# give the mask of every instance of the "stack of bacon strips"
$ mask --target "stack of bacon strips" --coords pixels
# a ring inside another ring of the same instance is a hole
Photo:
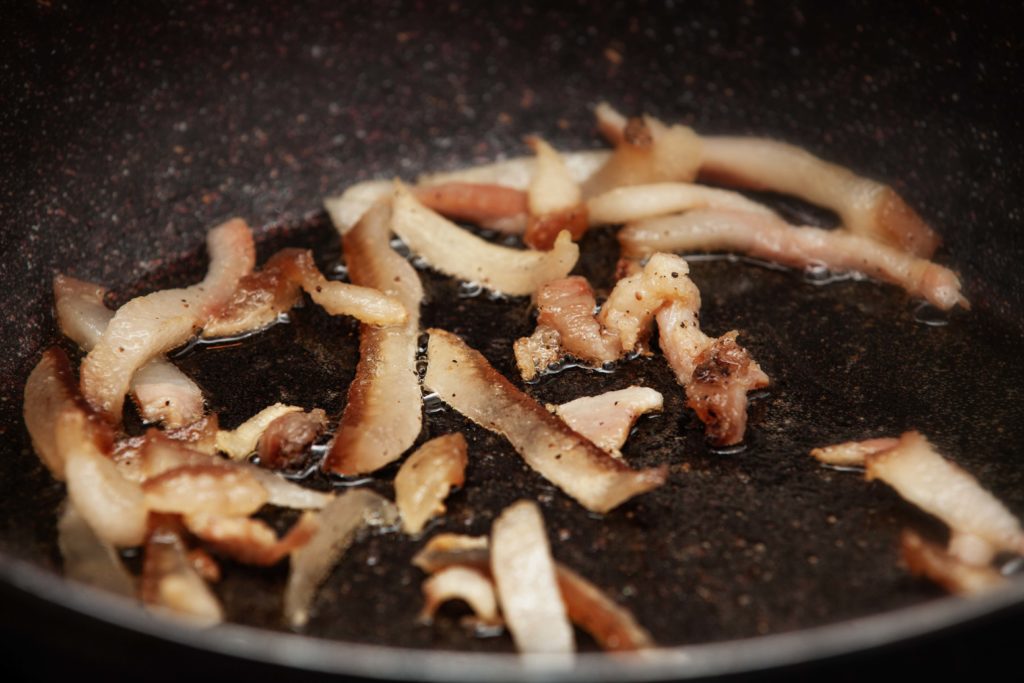
[[[252,233],[239,218],[208,233],[209,271],[200,284],[138,296],[112,312],[103,287],[62,275],[53,282],[60,329],[85,352],[78,381],[67,357],[57,346],[46,351],[26,383],[24,415],[35,450],[54,476],[68,485],[59,538],[67,574],[205,624],[223,620],[223,611],[210,586],[220,575],[217,556],[264,567],[290,559],[283,617],[294,628],[308,622],[318,589],[347,548],[370,528],[419,536],[430,519],[444,513],[448,492],[466,482],[467,443],[457,432],[426,442],[407,458],[394,478],[395,502],[362,488],[338,495],[305,489],[276,473],[308,457],[313,440],[334,426],[322,470],[339,475],[371,474],[409,453],[423,432],[422,392],[431,391],[466,418],[505,437],[527,464],[589,510],[603,514],[666,481],[667,465],[641,471],[630,467],[620,450],[636,418],[663,405],[662,395],[640,386],[545,408],[453,333],[429,329],[426,374],[416,372],[423,288],[416,270],[390,246],[393,234],[436,271],[509,296],[532,296],[539,316],[536,331],[511,347],[523,379],[530,382],[570,355],[582,365],[600,366],[653,351],[652,335],[714,445],[734,445],[745,438],[748,392],[768,386],[769,379],[731,330],[713,338],[699,328],[700,295],[679,252],[729,249],[791,266],[854,270],[897,285],[943,309],[968,305],[955,274],[928,260],[939,239],[892,190],[784,144],[765,140],[700,137],[691,130],[646,117],[627,119],[601,104],[597,122],[615,150],[561,154],[538,137],[528,140],[535,156],[421,178],[414,187],[391,181],[361,182],[325,204],[340,234],[352,285],[326,279],[307,250],[284,249],[256,270]],[[521,501],[497,518],[490,540],[442,535],[429,540],[415,561],[426,573],[424,618],[452,597],[467,601],[485,625],[506,624],[522,652],[568,655],[574,648],[571,620],[609,650],[648,648],[651,637],[598,589],[552,559],[538,509]],[[164,355],[194,339],[245,336],[281,321],[304,294],[330,314],[355,316],[360,322],[360,358],[343,413],[334,423],[323,411],[274,403],[231,431],[221,429],[215,414],[207,414],[201,389]],[[1022,551],[1021,531],[985,493],[971,490],[950,510],[943,493],[919,487],[902,472],[924,467],[926,448],[906,435],[898,444],[886,441],[844,449],[865,454],[869,476],[884,478],[917,503],[948,520],[955,531],[948,552],[910,536],[904,540],[910,565],[958,589],[996,582],[984,566],[998,550]],[[767,208],[733,192],[693,183],[698,176],[796,195],[835,210],[843,224],[835,232],[789,225]],[[623,223],[617,283],[600,307],[589,281],[570,274],[580,257],[577,241],[590,226]],[[283,537],[253,515],[268,505],[305,511]],[[521,235],[526,248],[500,246],[451,221]],[[127,394],[150,427],[143,435],[126,436],[121,419]],[[131,576],[116,550],[143,546],[142,576]],[[931,480],[962,489],[965,475],[947,467]]]

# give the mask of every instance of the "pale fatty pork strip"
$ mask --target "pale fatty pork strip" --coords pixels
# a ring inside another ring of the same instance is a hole
[[[961,293],[960,281],[954,272],[933,262],[910,255],[869,238],[844,231],[792,226],[776,218],[744,212],[717,210],[696,210],[687,213],[640,221],[628,225],[618,234],[624,257],[640,258],[656,252],[732,251],[797,268],[823,265],[834,271],[856,271],[879,280],[900,286],[912,295],[922,297],[939,309],[948,310],[956,306],[969,307],[968,301]]]
[[[345,475],[372,472],[397,459],[410,447],[419,435],[422,424],[422,399],[416,367],[420,311],[423,289],[415,269],[389,246],[392,209],[386,202],[375,205],[354,228],[343,235],[342,244],[352,283],[377,289],[397,299],[405,308],[408,317],[402,325],[379,327],[364,324],[360,328],[360,357],[342,416],[329,452],[323,463],[324,470]]]
[[[423,383],[443,400],[465,416],[485,428],[505,436],[529,465],[588,509],[595,512],[607,512],[634,496],[660,486],[668,475],[666,466],[644,470],[633,470],[623,462],[612,457],[574,431],[495,370],[480,353],[472,349],[456,336],[443,330],[431,329],[428,347],[428,369]]]

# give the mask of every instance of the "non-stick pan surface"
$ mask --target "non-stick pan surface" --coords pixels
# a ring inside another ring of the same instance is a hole
[[[307,633],[342,645],[284,635],[278,616],[284,570],[255,571],[229,564],[219,590],[231,620],[263,631],[229,627],[196,636],[56,581],[55,510],[64,493],[31,455],[20,419],[20,389],[41,350],[56,340],[48,281],[57,270],[105,283],[121,301],[147,289],[191,281],[203,271],[202,236],[207,228],[230,216],[244,215],[262,236],[261,258],[286,243],[313,246],[325,267],[338,257],[337,241],[319,207],[322,197],[360,179],[454,167],[523,152],[522,135],[536,131],[562,149],[598,146],[589,108],[601,99],[711,132],[749,133],[783,138],[894,185],[945,237],[940,259],[960,271],[975,309],[938,319],[893,288],[860,281],[817,286],[796,274],[725,261],[694,263],[694,277],[703,292],[702,324],[716,335],[734,327],[774,380],[770,391],[754,403],[747,449],[736,453],[712,453],[659,358],[637,359],[608,376],[571,368],[528,388],[548,403],[641,381],[666,393],[666,415],[641,422],[626,451],[636,465],[671,464],[669,484],[597,520],[519,462],[503,441],[447,412],[431,414],[426,436],[464,429],[473,454],[467,487],[452,498],[440,530],[485,534],[498,511],[522,496],[540,501],[558,558],[604,587],[672,650],[646,663],[612,670],[612,677],[669,677],[774,667],[922,635],[994,613],[1019,631],[1020,584],[977,604],[948,600],[899,566],[896,539],[904,526],[941,538],[942,528],[880,484],[817,466],[806,451],[823,443],[920,429],[1019,514],[1024,513],[1020,343],[1024,306],[1019,274],[1022,162],[1018,17],[954,10],[855,4],[839,9],[738,5],[481,6],[456,4],[309,3],[109,5],[57,2],[19,5],[6,26],[0,109],[0,280],[5,292],[0,390],[5,456],[0,464],[0,553],[12,605],[30,605],[37,617],[23,621],[30,639],[44,632],[38,614],[55,614],[53,625],[113,630],[109,657],[156,639],[285,666],[368,675],[433,678],[523,675],[514,660],[437,656],[437,650],[509,652],[508,638],[481,639],[461,629],[454,611],[431,628],[415,624],[421,576],[408,562],[418,543],[391,536],[373,537],[354,547],[327,585]],[[232,425],[274,399],[340,411],[356,359],[356,326],[306,310],[244,346],[194,350],[179,360],[209,391],[211,408]],[[430,297],[423,321],[461,333],[506,375],[514,376],[507,343],[531,330],[528,301],[491,301],[429,271],[422,272]],[[588,235],[582,271],[607,290],[616,249],[610,232]],[[790,200],[766,198],[798,219],[828,224],[829,217]],[[592,678],[600,664],[588,661],[574,675]],[[387,493],[391,470],[371,484]]]

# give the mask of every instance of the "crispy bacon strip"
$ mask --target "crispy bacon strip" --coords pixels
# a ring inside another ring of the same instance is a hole
[[[702,208],[735,210],[774,216],[770,209],[735,192],[691,183],[666,182],[615,188],[586,200],[589,225],[620,224]]]
[[[175,614],[189,618],[197,625],[208,626],[222,622],[224,618],[223,609],[209,587],[190,562],[185,545],[177,529],[171,524],[160,524],[150,535],[146,543],[140,594],[144,603],[152,608],[169,610]]]
[[[109,457],[109,451],[101,450],[94,437],[89,418],[83,411],[71,409],[60,412],[56,422],[56,449],[63,459],[68,497],[98,537],[104,542],[114,546],[127,547],[139,545],[144,540],[149,511],[148,504],[138,483],[124,478],[116,465]]]
[[[1018,520],[1002,503],[980,485],[972,475],[939,454],[923,435],[911,430],[903,434],[895,447],[865,456],[867,480],[881,479],[897,490],[903,498],[941,519],[956,533],[973,535],[989,543],[996,548],[1024,555],[1024,533]]]
[[[665,467],[635,471],[622,462],[613,458],[577,433],[531,398],[519,390],[493,368],[480,353],[472,349],[456,336],[443,330],[431,329],[428,347],[428,366],[424,384],[438,394],[440,398],[471,420],[488,429],[505,436],[529,465],[587,508],[596,512],[607,512],[634,496],[660,486],[668,473]]]
[[[96,417],[81,395],[67,356],[59,347],[52,347],[46,351],[27,379],[24,392],[23,416],[34,449],[42,462],[59,481],[64,479],[66,453],[58,446],[57,425],[63,413],[74,412],[81,415],[81,427],[84,431],[83,436],[101,452],[109,452],[113,442],[113,432],[107,424]]]
[[[459,432],[438,437],[425,443],[404,462],[394,480],[396,503],[401,516],[404,531],[409,534],[419,534],[429,519],[445,512],[446,508],[443,502],[453,486],[461,486],[464,482],[467,460],[467,446],[464,436]]]
[[[978,594],[1005,585],[1008,580],[990,566],[969,564],[942,548],[926,541],[913,531],[905,530],[901,537],[901,548],[904,562],[912,574],[926,577],[953,593],[961,595],[969,595]]]
[[[845,168],[825,161],[796,146],[777,141],[758,138],[705,136],[703,140],[703,157],[700,168],[701,174],[727,183],[753,189],[770,190],[793,195],[836,211],[844,227],[851,232],[884,243],[921,258],[930,259],[941,239],[924,221],[891,187],[857,175]]]
[[[555,407],[555,413],[575,431],[615,457],[621,457],[620,449],[625,442],[633,425],[642,414],[653,411],[660,411],[663,406],[663,397],[657,390],[638,386],[632,386],[625,389],[607,392],[599,395],[581,397]]]
[[[857,271],[879,280],[900,286],[912,295],[923,297],[936,307],[946,311],[958,305],[969,309],[969,303],[961,293],[960,281],[954,272],[933,262],[915,257],[870,239],[843,231],[791,226],[776,218],[735,211],[697,210],[680,215],[651,219],[630,224],[618,234],[625,257],[637,258],[656,252],[734,251],[797,268],[823,264],[830,269]]]
[[[138,369],[131,379],[129,390],[144,420],[151,422],[162,422],[167,428],[178,428],[199,420],[203,416],[204,401],[201,389],[186,375],[163,356],[158,356]],[[87,352],[98,342],[114,314],[104,303],[106,288],[64,275],[56,275],[53,284],[57,320],[62,332]]]
[[[284,615],[288,624],[295,628],[303,626],[308,622],[310,608],[317,589],[354,540],[358,532],[367,527],[392,526],[398,521],[398,511],[391,503],[377,494],[365,489],[353,489],[335,498],[316,518],[318,529],[309,541],[291,553],[291,567],[284,597]]]
[[[255,258],[252,234],[242,219],[235,219],[211,230],[207,237],[210,265],[206,278],[200,283],[187,288],[163,290],[133,299],[118,309],[95,346],[87,355],[81,366],[81,390],[93,407],[111,422],[120,422],[124,397],[137,370],[157,356],[185,342],[202,327],[211,315],[228,301],[243,276],[252,270]]]
[[[378,289],[398,299],[407,311],[408,317],[403,325],[382,328],[365,325],[360,328],[360,357],[344,411],[330,450],[322,465],[325,471],[348,475],[372,472],[398,459],[416,441],[422,426],[422,398],[415,366],[419,332],[419,309],[423,296],[422,286],[414,268],[389,247],[391,211],[387,204],[380,203],[367,213],[357,226],[342,237],[343,248],[351,280],[357,284]]]
[[[579,249],[566,232],[564,237],[560,235],[550,251],[523,250],[500,246],[482,239],[463,229],[422,205],[406,187],[398,185],[393,204],[392,229],[412,251],[424,258],[431,266],[448,275],[479,283],[488,289],[511,295],[530,295],[544,282],[567,275],[578,259]]]
[[[491,571],[504,618],[519,651],[526,654],[571,655],[575,650],[574,636],[558,586],[554,564],[540,510],[533,501],[522,500],[506,508],[493,523],[491,538]]]
[[[567,353],[585,362],[596,365],[617,360],[621,354],[619,338],[604,329],[595,318],[596,301],[592,288],[584,277],[572,276],[547,282],[537,291],[535,299],[538,310],[538,326],[531,337],[521,338],[512,345],[521,374],[525,380],[530,381]]]
[[[465,567],[453,566],[439,571],[423,582],[422,589],[424,597],[424,605],[419,617],[421,621],[428,624],[432,622],[437,610],[443,603],[453,600],[462,600],[471,607],[477,617],[471,621],[486,626],[495,626],[503,624],[499,611],[493,583],[489,577],[480,571]]]
[[[605,165],[592,175],[583,186],[584,196],[593,197],[620,187],[670,181],[693,181],[701,162],[701,140],[691,128],[677,125],[667,126],[660,121],[648,116],[626,119],[620,135],[612,135],[615,150]],[[621,117],[606,104],[601,104],[596,111],[602,131],[612,131],[615,124],[609,120],[622,121]]]
[[[244,517],[237,517],[203,513],[184,516],[184,522],[189,531],[201,539],[214,550],[242,563],[261,566],[270,566],[276,564],[290,553],[308,542],[318,529],[315,513],[305,512],[283,538],[278,539],[272,528],[261,520]]]

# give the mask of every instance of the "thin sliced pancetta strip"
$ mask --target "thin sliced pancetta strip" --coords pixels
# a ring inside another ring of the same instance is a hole
[[[555,407],[555,413],[575,431],[615,457],[621,457],[620,451],[638,417],[650,411],[660,411],[663,407],[663,397],[657,390],[638,386],[632,386],[625,389],[607,392],[599,395],[581,397]]]
[[[767,207],[751,200],[738,193],[697,184],[676,182],[665,182],[616,188],[588,199],[586,203],[589,225],[620,224],[702,208],[734,210],[774,216],[774,212]]]
[[[64,576],[79,582],[126,597],[134,596],[136,591],[133,578],[122,562],[115,548],[99,538],[86,521],[69,500],[65,505],[58,522],[57,541],[63,563]]]
[[[458,226],[420,203],[407,188],[398,184],[395,191],[391,229],[403,240],[410,250],[423,258],[434,268],[448,275],[479,283],[490,290],[516,296],[532,294],[544,282],[566,276],[575,265],[579,256],[579,249],[567,232],[558,236],[551,250],[542,251],[504,247],[487,241]]]
[[[140,545],[145,538],[149,509],[143,492],[139,484],[122,476],[117,466],[109,456],[109,451],[101,450],[93,436],[89,418],[83,411],[71,409],[61,412],[56,421],[56,449],[63,459],[68,497],[98,537],[104,542],[114,546],[127,547]]]
[[[270,566],[277,563],[293,551],[307,543],[318,529],[315,513],[305,512],[283,538],[279,539],[271,527],[261,520],[245,517],[227,516],[208,514],[187,515],[183,519],[186,528],[215,551],[242,563],[261,566]]]
[[[835,271],[856,271],[876,279],[900,286],[912,295],[922,297],[938,308],[948,310],[958,305],[969,309],[969,303],[960,292],[961,284],[955,273],[935,263],[908,254],[871,239],[844,231],[792,226],[776,218],[743,212],[716,210],[696,210],[684,214],[640,221],[627,226],[618,234],[624,257],[640,258],[656,252],[732,251],[798,268],[823,265]]]
[[[121,307],[110,321],[99,340],[83,361],[81,368],[82,392],[93,407],[112,422],[120,422],[124,397],[137,370],[157,356],[182,344],[200,330],[210,316],[229,301],[241,278],[252,270],[256,258],[252,235],[244,221],[235,219],[211,230],[207,237],[210,265],[206,278],[200,283],[187,288],[163,290],[133,299]]]
[[[398,512],[394,505],[377,494],[365,489],[353,489],[337,497],[315,517],[318,528],[309,541],[291,553],[291,566],[284,596],[284,615],[287,623],[294,628],[302,627],[308,622],[310,609],[317,590],[354,540],[359,531],[367,527],[389,527],[398,522]]]
[[[423,383],[443,400],[469,419],[485,428],[505,436],[529,465],[592,512],[607,512],[634,496],[660,486],[668,473],[665,467],[636,471],[606,453],[570,428],[533,399],[519,390],[493,368],[481,354],[467,346],[460,338],[443,330],[431,329],[428,347],[428,367]]]
[[[58,423],[63,413],[76,412],[82,416],[81,428],[85,430],[85,435],[99,452],[109,452],[113,443],[113,432],[109,426],[95,415],[82,396],[66,353],[57,346],[46,350],[26,381],[24,393],[23,418],[30,436],[33,448],[43,463],[58,481],[64,479],[66,455],[58,445]]]
[[[210,626],[222,622],[224,618],[223,610],[218,600],[204,580],[192,565],[179,531],[169,524],[161,524],[150,534],[145,547],[141,586],[141,598],[148,607],[158,610],[167,610],[176,615],[185,617],[199,626]]]
[[[519,157],[484,165],[452,171],[421,175],[418,180],[418,187],[425,187],[455,182],[466,183],[492,184],[523,191],[527,191],[536,171],[537,158],[533,156]],[[608,161],[611,153],[605,150],[589,150],[561,154],[564,163],[574,181],[579,184],[583,183]]]
[[[971,564],[963,561],[953,554],[934,544],[928,542],[912,531],[906,529],[901,536],[901,548],[904,562],[912,574],[926,577],[953,593],[961,595],[974,595],[1005,585],[1008,580],[991,566]]]
[[[522,653],[571,656],[575,649],[574,636],[559,589],[543,519],[536,503],[524,499],[506,508],[493,523],[491,537],[491,569],[501,610],[518,650]]]
[[[842,467],[863,467],[868,455],[892,448],[899,443],[899,439],[888,437],[848,442],[812,449],[810,454],[824,464]]]
[[[201,389],[183,372],[161,355],[142,366],[132,377],[129,390],[144,420],[148,422],[161,422],[168,428],[178,428],[199,420],[203,415],[204,401]],[[104,305],[105,288],[64,275],[57,275],[53,284],[57,320],[62,332],[88,353],[98,342],[115,313]]]
[[[534,176],[531,180],[528,193],[529,217],[523,241],[530,247],[536,249],[550,249],[561,230],[567,230],[574,240],[579,240],[588,228],[586,207],[581,203],[582,197],[580,188],[557,151],[540,138],[532,137],[527,140],[537,157]]]
[[[396,504],[400,512],[404,531],[409,534],[419,534],[429,519],[445,512],[446,508],[443,502],[453,486],[461,486],[464,482],[467,460],[467,445],[464,437],[460,432],[435,438],[425,443],[411,455],[402,465],[394,480]]]
[[[290,413],[303,412],[301,407],[276,403],[265,408],[244,422],[233,430],[218,430],[216,437],[217,448],[233,460],[243,460],[256,451],[260,439],[269,426],[277,419]]]
[[[503,625],[503,621],[499,613],[497,600],[493,583],[489,577],[478,570],[466,567],[452,566],[439,571],[424,581],[422,587],[424,606],[420,613],[420,620],[427,624],[431,623],[438,609],[443,603],[453,600],[462,600],[475,612],[475,617],[470,620],[474,625],[493,626]]]
[[[857,175],[848,169],[825,161],[794,145],[763,138],[705,136],[703,140],[703,156],[700,169],[702,175],[730,184],[753,189],[774,191],[793,195],[833,210],[839,215],[844,228],[858,235],[884,243],[921,258],[930,259],[941,239],[924,221],[891,187]]]
[[[419,333],[419,311],[424,291],[415,269],[389,246],[391,210],[387,203],[380,203],[368,212],[356,227],[343,235],[343,249],[352,283],[377,289],[399,300],[407,312],[405,324],[387,327],[360,326],[360,355],[355,377],[349,388],[347,402],[330,449],[322,465],[324,470],[345,476],[372,472],[398,459],[416,440],[422,427],[422,398],[416,367],[416,357]]]
[[[688,182],[693,180],[701,163],[702,145],[700,137],[690,128],[677,125],[668,126],[658,120],[648,116],[626,119],[621,134],[611,136],[616,148],[608,161],[583,184],[583,192],[586,197],[594,197],[619,187],[664,182]],[[617,122],[624,120],[606,104],[598,106],[597,113],[601,129],[610,131],[614,126],[610,119],[612,113]]]
[[[1024,555],[1024,535],[1019,520],[998,500],[980,485],[975,478],[957,465],[941,456],[920,433],[912,431],[902,435],[897,446],[866,456],[866,476],[868,480],[881,479],[897,490],[902,497],[927,512],[941,519],[956,533],[976,536],[998,549]]]

